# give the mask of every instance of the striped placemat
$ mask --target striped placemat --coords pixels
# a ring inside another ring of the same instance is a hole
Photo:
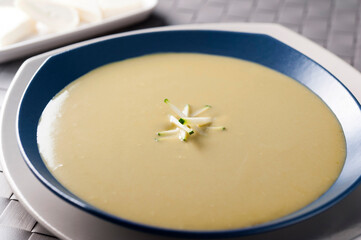
[[[218,22],[272,22],[281,24],[305,36],[326,48],[357,68],[361,71],[361,0],[160,0],[156,9],[149,19],[140,24],[126,29],[129,30],[169,25],[197,23]],[[9,186],[4,176],[2,169],[0,167],[0,239],[9,240],[48,240],[56,238],[30,216],[21,205]],[[6,92],[14,75],[24,60],[24,59],[0,65],[0,103],[2,103]],[[118,32],[125,31],[121,28]]]

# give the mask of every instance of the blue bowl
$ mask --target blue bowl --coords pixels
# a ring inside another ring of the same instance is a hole
[[[348,194],[360,182],[361,168],[361,116],[360,107],[352,95],[336,78],[320,65],[289,46],[267,35],[230,32],[224,31],[210,31],[189,30],[185,31],[173,31],[155,32],[131,35],[98,42],[58,54],[48,58],[31,80],[21,100],[17,117],[17,131],[19,145],[23,156],[27,164],[38,179],[47,187],[63,199],[85,211],[120,225],[143,231],[180,237],[197,237],[201,238],[230,237],[258,233],[282,227],[294,223],[312,216],[331,206]],[[322,99],[334,113],[341,124],[346,138],[347,156],[345,164],[339,177],[332,187],[317,200],[300,210],[291,214],[273,221],[245,228],[215,231],[195,231],[168,229],[146,225],[115,216],[101,210],[89,204],[76,196],[59,183],[48,170],[40,156],[36,138],[38,121],[47,103],[62,89],[71,82],[79,77],[96,68],[109,63],[139,56],[161,52],[180,52],[201,53],[226,56],[242,59],[260,64],[284,74],[298,81],[307,87]]]

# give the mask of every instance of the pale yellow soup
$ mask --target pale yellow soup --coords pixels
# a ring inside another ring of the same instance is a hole
[[[84,75],[67,86],[49,102],[41,117],[38,129],[38,144],[43,159],[54,176],[69,190],[92,205],[122,218],[146,224],[174,229],[205,230],[229,229],[250,226],[276,219],[298,210],[320,197],[336,180],[342,168],[345,157],[345,140],[340,124],[328,107],[313,93],[293,79],[258,64],[226,57],[198,54],[181,54],[171,53],[144,56],[102,66]],[[166,138],[157,136],[157,132],[176,128],[169,122],[169,114],[176,115],[164,101],[165,97],[181,110],[188,103],[192,113],[207,104],[213,106],[201,115],[213,118],[210,126],[226,126],[225,131],[202,127],[206,135],[191,134],[185,142],[173,136]]]

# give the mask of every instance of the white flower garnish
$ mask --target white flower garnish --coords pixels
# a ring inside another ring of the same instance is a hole
[[[211,126],[213,119],[210,117],[198,117],[198,116],[211,108],[211,106],[207,105],[191,114],[189,103],[183,109],[183,111],[180,110],[167,99],[163,100],[171,109],[175,113],[177,117],[170,115],[169,118],[170,123],[174,124],[177,128],[169,130],[156,133],[160,137],[154,139],[157,141],[169,139],[173,139],[178,136],[181,141],[187,141],[188,137],[195,133],[205,135],[203,129],[205,128],[211,130],[219,130],[223,131],[227,129],[223,126],[215,127]]]

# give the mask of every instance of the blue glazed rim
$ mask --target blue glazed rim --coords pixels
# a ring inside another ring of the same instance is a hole
[[[316,94],[320,96],[313,88],[320,82],[306,79],[305,73],[310,73],[332,85],[352,106],[352,110],[357,109],[357,118],[361,121],[360,106],[354,97],[343,84],[324,68],[298,51],[279,41],[267,35],[261,34],[206,30],[176,30],[135,34],[106,40],[80,47],[49,57],[38,70],[29,83],[20,102],[17,117],[17,138],[22,155],[28,166],[37,178],[49,189],[63,199],[75,206],[87,212],[117,224],[137,230],[169,236],[182,237],[211,238],[240,236],[254,234],[281,228],[308,218],[326,209],[338,202],[356,187],[361,180],[360,174],[345,188],[336,195],[325,202],[309,211],[301,212],[308,207],[321,199],[335,188],[340,187],[334,185],[315,202],[296,212],[276,220],[249,227],[238,229],[207,231],[180,230],[163,228],[139,223],[124,219],[105,212],[83,201],[63,187],[50,173],[45,166],[40,156],[36,142],[36,127],[41,114],[49,100],[70,82],[97,67],[113,62],[148,54],[164,52],[183,52],[202,53],[232,57],[255,62],[275,70],[288,76],[303,84]],[[357,137],[357,146],[361,146],[361,138]],[[63,70],[59,77],[59,68]],[[41,91],[44,95],[39,95],[37,91]],[[345,133],[345,126],[341,124]],[[230,46],[231,43],[237,47]],[[346,162],[349,156],[348,151]],[[336,111],[329,105],[334,112]]]

